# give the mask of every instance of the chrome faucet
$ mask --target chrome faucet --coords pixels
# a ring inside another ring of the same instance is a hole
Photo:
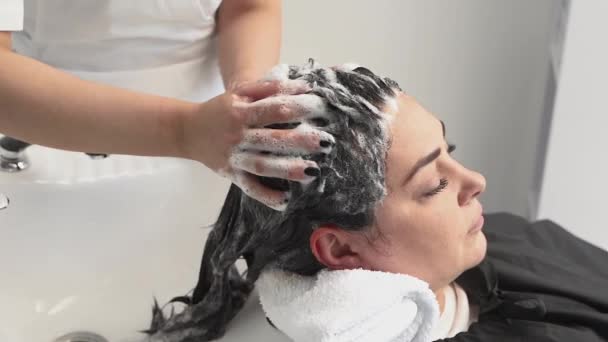
[[[31,144],[6,136],[1,138],[0,139],[0,170],[6,172],[17,172],[22,171],[28,168],[29,162],[24,151]]]
[[[25,153],[25,151],[31,144],[17,139],[6,136],[0,138],[0,171],[9,172],[19,172],[29,168],[30,163]],[[93,159],[102,159],[107,157],[107,154],[93,153],[85,153]]]

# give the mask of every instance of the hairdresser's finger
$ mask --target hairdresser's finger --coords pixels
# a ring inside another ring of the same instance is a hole
[[[311,89],[307,82],[302,80],[287,80],[283,81],[275,80],[270,81],[246,82],[239,85],[234,89],[234,93],[240,96],[249,98],[252,101],[256,101],[271,96],[280,94],[291,95],[303,94],[310,91]]]
[[[335,140],[332,135],[326,132],[316,129],[309,125],[301,125],[295,129],[250,129],[245,132],[245,135],[238,147],[243,150],[252,150],[274,152],[285,154],[295,154],[300,155],[304,154],[323,153],[328,154],[335,142]]]
[[[262,127],[268,125],[277,123],[296,122],[309,118],[325,118],[329,120],[329,116],[326,103],[317,95],[307,94],[300,95],[280,96],[267,98],[254,102],[249,103],[241,102],[235,102],[234,107],[241,115],[245,116],[245,121],[249,126],[256,127]]]
[[[286,157],[269,155],[265,155],[253,152],[240,152],[232,155],[230,161],[231,166],[235,169],[246,171],[259,176],[284,179],[304,183],[309,183],[319,176],[320,172],[318,165],[313,161],[307,160],[297,157]]]
[[[234,182],[244,193],[250,197],[275,210],[282,211],[286,208],[289,198],[289,193],[271,189],[262,185],[256,177],[245,172],[236,172],[235,175]]]

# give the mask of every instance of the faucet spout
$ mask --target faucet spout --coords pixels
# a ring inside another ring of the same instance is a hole
[[[26,169],[30,166],[27,156],[25,155],[25,151],[31,144],[8,136],[0,137],[0,172],[18,172]],[[91,159],[103,159],[109,156],[108,154],[100,153],[86,153]]]

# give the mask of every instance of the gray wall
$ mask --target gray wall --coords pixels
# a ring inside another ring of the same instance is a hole
[[[486,211],[508,211],[528,216],[528,190],[531,185],[547,74],[549,66],[549,41],[556,4],[553,0],[460,0],[456,1],[434,0],[385,0],[381,1],[361,0],[285,0],[282,62],[301,64],[312,56],[325,65],[355,62],[398,81],[404,90],[417,98],[429,109],[446,122],[449,140],[459,146],[454,156],[466,165],[483,173],[488,180],[488,188],[482,199]]]
[[[606,180],[608,173],[608,136],[605,131],[608,126],[608,103],[606,99],[606,78],[608,74],[608,45],[605,38],[608,26],[605,16],[608,11],[608,1],[572,1],[567,27],[561,67],[557,75],[559,86],[557,90],[539,202],[538,218],[550,218],[565,227],[576,235],[596,245],[608,250],[608,225],[605,218],[607,205],[608,182]]]

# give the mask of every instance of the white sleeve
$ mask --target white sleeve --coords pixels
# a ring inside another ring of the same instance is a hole
[[[0,31],[19,31],[23,30],[24,12],[24,0],[0,0]]]

